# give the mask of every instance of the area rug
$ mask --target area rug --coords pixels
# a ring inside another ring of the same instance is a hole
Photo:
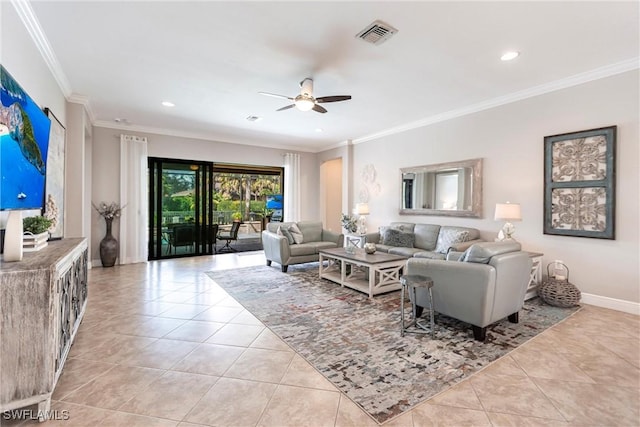
[[[232,271],[206,272],[209,276],[249,311],[286,342],[351,399],[381,424],[461,381],[578,310],[553,307],[544,304],[537,298],[527,301],[520,315],[520,323],[512,324],[505,319],[489,327],[485,344],[474,340],[471,326],[443,315],[436,315],[436,336],[409,334],[400,336],[400,291],[377,296],[371,299],[364,294],[318,277],[318,262],[289,267],[289,273],[281,273],[279,266],[271,267],[264,266],[244,268]]]

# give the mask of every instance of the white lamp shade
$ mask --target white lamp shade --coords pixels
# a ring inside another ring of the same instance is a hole
[[[358,203],[357,202],[354,214],[355,213],[359,215],[369,215],[369,207],[367,203]]]
[[[521,213],[521,209],[520,204],[514,203],[497,203],[495,210],[495,220],[514,221],[520,221],[522,218]]]

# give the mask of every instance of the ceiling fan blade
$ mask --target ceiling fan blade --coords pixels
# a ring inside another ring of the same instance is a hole
[[[321,113],[325,113],[328,111],[325,108],[317,104],[315,104],[312,109],[317,112]]]
[[[281,98],[291,100],[295,99],[294,98],[282,95],[270,93],[264,92],[258,92],[259,94],[272,97]]]
[[[290,104],[292,105],[288,105],[277,110],[275,111],[281,111],[289,109],[294,107],[296,105],[294,104]]]
[[[320,97],[316,98],[316,102],[321,103],[333,102],[344,101],[352,99],[352,97],[348,95],[343,95],[345,96],[332,96]]]

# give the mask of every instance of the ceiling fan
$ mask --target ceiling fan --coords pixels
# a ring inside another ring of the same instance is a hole
[[[332,96],[328,96],[315,98],[313,95],[313,79],[309,78],[305,78],[300,84],[301,88],[300,94],[295,97],[291,97],[265,92],[259,92],[260,94],[274,97],[287,99],[293,101],[293,103],[275,111],[280,111],[296,107],[301,111],[306,111],[313,110],[322,113],[326,113],[327,111],[324,107],[318,104],[324,103],[350,100],[352,98],[350,95]]]

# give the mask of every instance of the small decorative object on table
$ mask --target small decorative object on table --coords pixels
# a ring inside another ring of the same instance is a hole
[[[103,267],[111,267],[114,265],[119,253],[119,242],[112,236],[112,224],[113,220],[119,218],[125,206],[120,207],[115,201],[109,204],[103,202],[98,206],[92,204],[98,213],[105,219],[106,225],[106,234],[100,243],[100,256]]]
[[[556,261],[547,265],[547,269],[548,277],[538,289],[538,294],[543,301],[548,304],[559,307],[572,307],[578,305],[581,297],[581,292],[577,287],[569,282],[569,271],[567,266],[561,261]],[[554,267],[553,275],[550,270],[551,265]]]
[[[30,217],[23,218],[23,228],[24,232],[23,239],[23,252],[34,252],[40,250],[48,245],[49,231],[52,221],[49,219],[42,216],[34,216]]]
[[[59,211],[55,202],[55,200],[51,193],[49,194],[47,200],[45,212],[43,216],[51,221],[51,224],[48,231],[52,236],[55,233],[58,227],[58,219]],[[62,238],[62,236],[54,238],[50,236],[51,240],[57,240]]]
[[[342,214],[341,219],[341,224],[342,226],[347,232],[354,233],[357,231],[358,227],[356,218],[350,215],[346,214]]]
[[[376,247],[375,243],[369,242],[370,243],[365,243],[364,248],[366,253],[368,254],[372,254],[376,252]]]

